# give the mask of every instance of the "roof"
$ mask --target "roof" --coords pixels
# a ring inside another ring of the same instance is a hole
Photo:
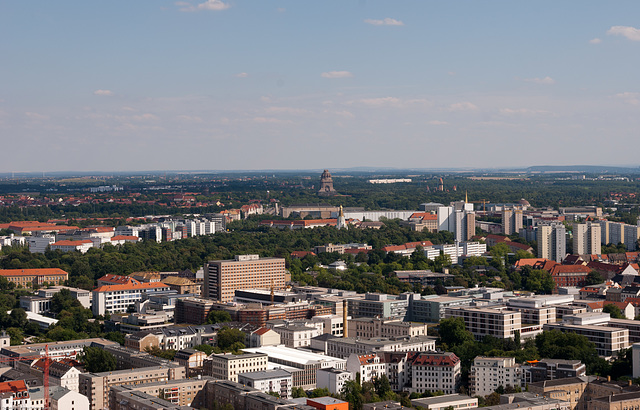
[[[543,258],[524,258],[517,261],[516,260],[515,266],[518,267],[529,266],[533,266],[540,262],[544,263],[550,260]]]
[[[423,353],[409,352],[409,360],[413,365],[446,366],[454,366],[459,363],[460,363],[460,359],[453,353]]]
[[[94,243],[90,240],[60,240],[50,245],[53,246],[79,246],[85,244],[92,244]]]
[[[8,269],[0,270],[0,276],[34,276],[32,275],[39,276],[64,275],[68,277],[68,273],[58,268],[46,268],[42,269]]]
[[[167,285],[172,285],[185,286],[194,285],[195,283],[187,278],[175,277],[170,276],[162,280],[161,282]]]
[[[139,283],[138,281],[128,276],[108,274],[98,279],[98,282],[107,282],[113,284],[120,284]]]
[[[363,355],[359,355],[358,358],[360,362],[361,365],[365,365],[369,364],[374,363],[375,360],[377,356],[376,354],[361,354]]]
[[[258,335],[261,336],[265,334],[271,330],[271,329],[264,327],[263,327],[254,331],[253,333]]]
[[[307,399],[307,403],[312,402],[322,405],[329,406],[327,405],[331,405],[349,403],[332,397],[327,396],[325,397],[311,398]]]
[[[260,371],[243,373],[239,374],[239,377],[255,380],[265,380],[269,379],[278,378],[292,377],[291,373],[285,370],[277,369],[278,370]]]
[[[136,236],[119,235],[111,237],[111,241],[125,240],[138,241],[140,240],[140,238]]]
[[[587,274],[592,271],[589,267],[582,265],[561,265],[557,264],[552,267],[550,271],[551,275],[574,274]]]
[[[104,285],[97,288],[92,291],[95,292],[105,292],[116,291],[129,290],[142,289],[163,288],[167,288],[167,286],[160,282],[148,283],[138,283],[110,285]]]
[[[12,381],[4,382],[0,383],[0,393],[14,393],[27,391],[27,387],[24,381],[25,380],[14,380],[16,381]]]

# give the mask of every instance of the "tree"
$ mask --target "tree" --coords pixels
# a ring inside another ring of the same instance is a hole
[[[95,373],[115,370],[117,362],[114,355],[98,347],[84,347],[83,351],[80,355],[80,361],[84,363],[85,369],[88,372],[93,372]]]
[[[620,319],[626,319],[626,318],[623,314],[620,308],[615,305],[610,303],[611,304],[606,304],[603,308],[603,313],[609,313],[611,318]]]
[[[474,342],[474,337],[470,332],[466,330],[464,320],[461,318],[448,318],[440,321],[439,328],[440,342],[450,348],[451,347],[461,345],[467,342]]]
[[[18,328],[12,327],[7,328],[7,333],[10,337],[10,345],[21,345],[23,341],[24,337],[22,330]]]
[[[347,380],[344,384],[340,394],[341,398],[349,403],[350,410],[362,410],[362,406],[364,401],[364,398],[361,385],[359,384],[357,380]]]
[[[393,392],[388,378],[385,373],[382,376],[375,379],[374,384],[376,394],[383,400],[391,399]]]
[[[242,344],[242,348],[244,348],[245,334],[240,330],[227,327],[223,327],[217,334],[217,343],[218,347],[224,351],[237,350],[238,345],[236,343]],[[234,343],[236,348],[237,349],[233,349]]]
[[[302,387],[293,387],[292,390],[292,397],[295,398],[300,398],[307,397],[307,395],[305,391]]]
[[[592,270],[587,276],[586,280],[586,284],[589,285],[594,285],[599,284],[605,282],[604,278],[601,274],[594,270]]]
[[[77,299],[72,296],[71,292],[67,289],[62,289],[54,295],[51,300],[50,305],[50,311],[56,314],[60,313],[63,310],[69,310],[74,307],[82,307],[82,305]]]
[[[231,322],[231,317],[229,313],[225,311],[217,310],[211,310],[208,315],[207,317],[206,324],[210,324],[223,323]]]
[[[213,346],[205,344],[201,344],[194,347],[195,350],[201,351],[207,354],[207,356],[211,355],[213,352]]]
[[[10,315],[13,326],[19,328],[23,328],[27,326],[28,320],[27,315],[25,310],[21,308],[16,308],[12,310]]]

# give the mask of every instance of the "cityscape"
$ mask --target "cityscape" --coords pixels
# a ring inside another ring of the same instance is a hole
[[[297,0],[113,0],[106,2],[32,0],[0,2],[0,153],[0,359],[0,410],[640,410],[640,165],[637,152],[640,117],[639,2],[407,0],[399,3],[376,0],[305,2]]]

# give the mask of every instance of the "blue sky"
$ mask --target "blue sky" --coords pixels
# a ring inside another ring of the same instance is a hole
[[[637,165],[640,120],[640,2],[636,1],[346,1],[224,1],[220,0],[32,1],[4,0],[0,2],[0,141],[3,154],[0,171],[104,171],[186,169],[297,169],[367,166],[402,167],[484,167],[575,164]]]

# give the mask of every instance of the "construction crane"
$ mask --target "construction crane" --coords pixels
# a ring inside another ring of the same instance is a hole
[[[43,376],[44,398],[44,410],[50,410],[49,383],[49,369],[50,363],[52,359],[49,355],[48,345],[45,345],[45,355],[19,357],[1,358],[0,363],[5,362],[9,363],[13,363],[17,361],[31,361],[44,359],[43,364]]]
[[[483,211],[487,212],[486,211],[486,204],[491,202],[487,200],[482,199],[484,200],[474,201],[468,201],[466,202],[473,203],[478,203],[483,204]]]

